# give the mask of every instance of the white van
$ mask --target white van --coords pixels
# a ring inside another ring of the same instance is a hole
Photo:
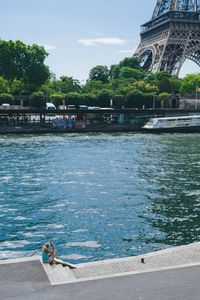
[[[46,109],[49,110],[56,110],[56,106],[52,103],[46,103]]]
[[[2,108],[7,109],[11,108],[10,107],[10,104],[7,103],[3,103],[2,106]]]

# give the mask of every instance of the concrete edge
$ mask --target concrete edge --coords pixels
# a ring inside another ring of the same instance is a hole
[[[102,262],[106,264],[106,263],[122,261],[128,261],[128,260],[132,261],[132,259],[136,257],[139,259],[143,257],[151,257],[153,254],[153,256],[156,254],[163,254],[170,253],[175,250],[187,247],[191,247],[191,244],[188,244],[189,245],[174,246],[168,248],[155,251],[147,253],[137,255],[133,256],[118,258],[108,259],[96,261],[82,263],[76,264],[77,269],[78,268],[85,267],[86,265],[90,266],[91,265],[97,265],[102,264]],[[42,265],[41,256],[37,255],[35,255],[31,257],[27,257],[12,259],[6,259],[0,260],[0,265],[3,264],[8,264],[25,262],[34,261],[40,261]],[[199,246],[200,248],[200,242],[199,242],[192,243],[193,246]]]
[[[142,257],[147,258],[157,255],[162,254],[170,254],[178,249],[178,250],[185,249],[186,247],[190,248],[191,247],[191,244],[188,244],[189,245],[174,246],[167,248],[146,253],[132,256],[119,258],[109,259],[102,260],[76,264],[77,268],[85,267],[85,265],[89,266],[102,264],[102,262],[105,264],[113,262],[124,261],[132,261],[132,259],[137,257],[139,261]],[[192,247],[193,246],[199,246],[200,248],[200,242],[194,242],[196,243],[192,243]]]
[[[82,282],[110,278],[120,277],[145,273],[149,273],[167,270],[183,268],[191,267],[200,266],[200,261],[192,262],[182,263],[177,263],[173,265],[154,268],[150,267],[150,265],[148,269],[148,262],[145,269],[132,271],[112,273],[111,274],[99,275],[94,274],[94,276],[83,278],[73,278],[72,274],[64,274],[62,282],[57,279],[52,281],[52,274],[48,274],[49,272],[46,267],[41,260],[41,256],[36,255],[31,257],[25,257],[16,259],[4,260],[0,261],[0,265],[12,264],[29,262],[36,261],[40,262],[42,268],[46,275],[51,285],[65,284]],[[78,269],[84,268],[86,266],[97,266],[102,264],[106,265],[115,262],[130,262],[137,257],[139,262],[141,257],[147,258],[151,258],[153,256],[161,254],[174,254],[177,250],[177,249],[182,251],[186,248],[190,249],[191,243],[187,245],[183,245],[156,251],[140,255],[128,257],[111,259],[82,263],[76,265]],[[196,252],[200,246],[200,241],[192,244]],[[54,274],[58,277],[61,276],[58,274]]]
[[[27,262],[36,261],[40,261],[40,256],[34,256],[32,257],[27,257],[15,259],[11,259],[5,260],[0,261],[0,265],[12,264],[17,263]]]
[[[150,273],[162,271],[177,269],[192,267],[200,266],[200,262],[198,263],[194,263],[179,265],[167,267],[159,268],[155,269],[143,270],[139,271],[125,272],[112,274],[100,276],[86,278],[80,279],[71,280],[67,282],[63,283],[51,283],[51,285],[60,285],[74,283],[86,282],[90,281],[106,279],[111,278],[123,277],[133,275],[138,275],[146,273]]]

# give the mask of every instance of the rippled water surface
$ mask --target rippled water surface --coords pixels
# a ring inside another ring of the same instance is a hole
[[[73,262],[82,262],[110,258],[130,256],[168,247],[199,241],[200,231],[200,135],[155,135],[135,134],[105,135],[57,135],[35,136],[0,136],[0,259],[27,256],[31,256],[39,252],[44,242],[49,240],[53,241],[56,245],[58,255]]]

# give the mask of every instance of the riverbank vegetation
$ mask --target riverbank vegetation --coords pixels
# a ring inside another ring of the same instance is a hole
[[[102,65],[95,66],[90,70],[88,78],[85,84],[81,84],[78,80],[67,76],[63,76],[58,79],[50,72],[49,67],[45,65],[45,60],[48,54],[43,47],[35,44],[31,46],[27,45],[20,41],[6,41],[0,40],[0,104],[5,103],[13,104],[16,98],[20,96],[25,96],[28,100],[28,106],[45,106],[45,102],[50,101],[56,105],[67,104],[109,107],[112,99],[112,104],[116,107],[135,108],[150,107],[154,105],[157,107],[169,107],[170,99],[180,93],[187,93],[194,94],[200,85],[200,74],[193,74],[187,75],[182,79],[172,76],[165,71],[156,73],[146,72],[142,69],[140,59],[136,57],[127,57],[118,63],[109,67]]]

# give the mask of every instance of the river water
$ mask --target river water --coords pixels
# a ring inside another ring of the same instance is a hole
[[[39,253],[44,242],[50,240],[55,243],[58,255],[73,262],[82,262],[130,256],[178,245],[199,241],[200,235],[200,134],[151,135],[145,134],[101,134],[97,135],[75,134],[74,135],[12,136],[0,136],[0,259],[31,256]]]

